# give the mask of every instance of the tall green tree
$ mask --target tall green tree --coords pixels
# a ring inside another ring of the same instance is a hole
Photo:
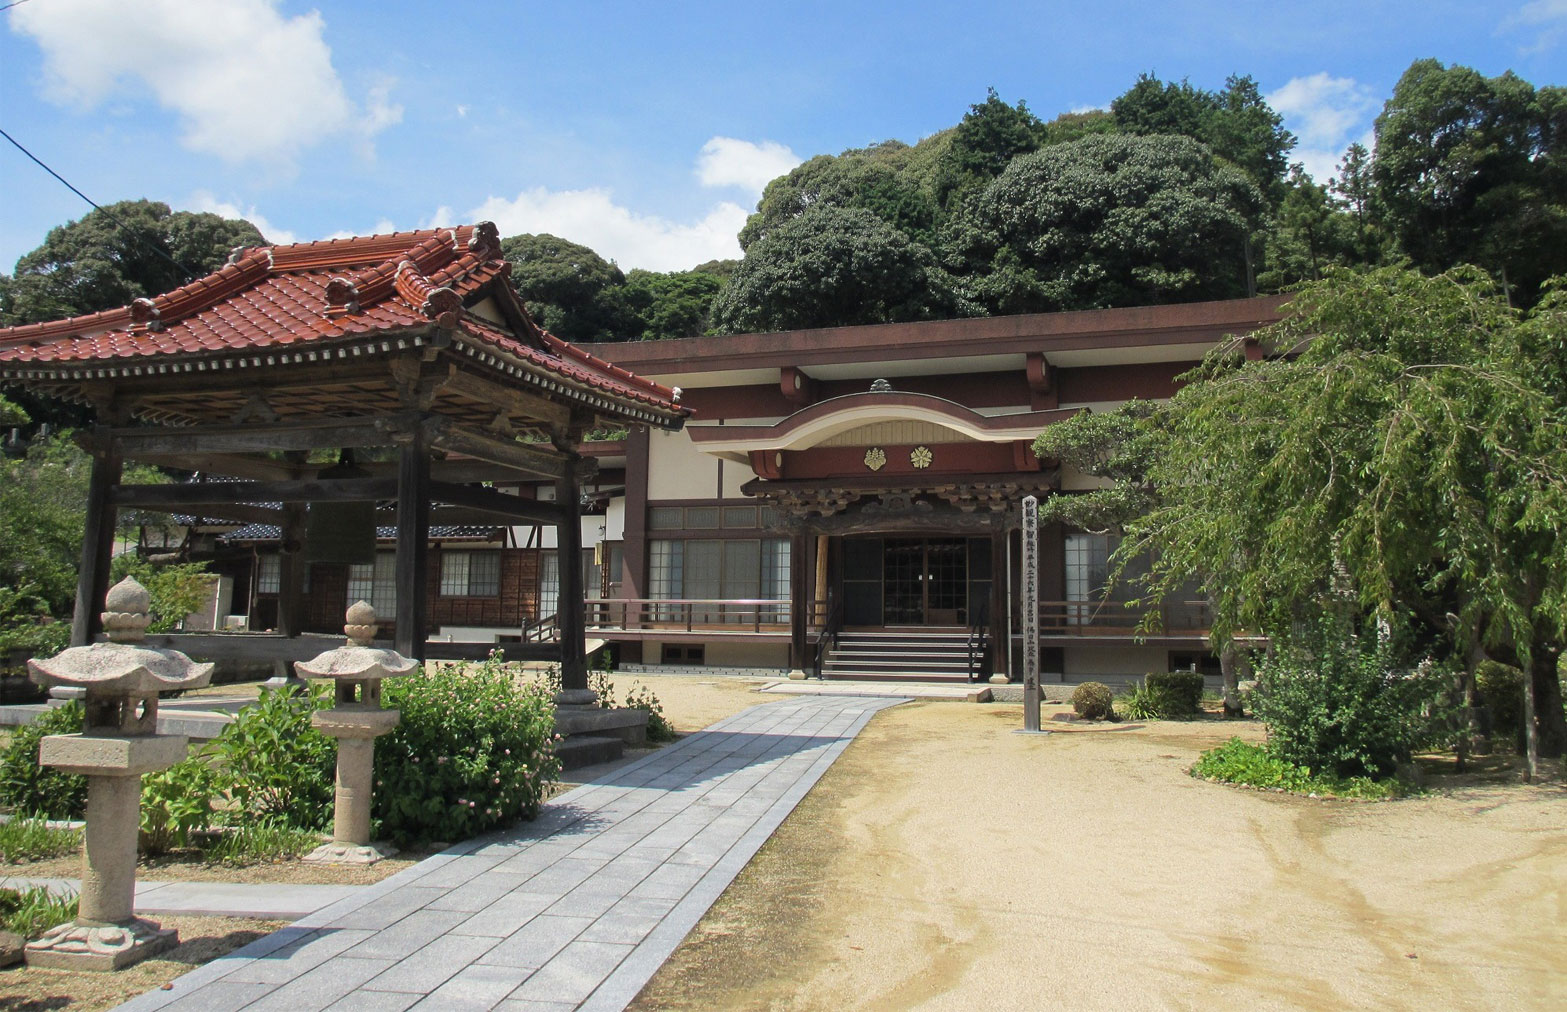
[[[653,340],[696,336],[705,333],[710,326],[714,299],[725,283],[725,278],[712,271],[698,268],[690,271],[663,273],[634,269],[627,274],[624,290],[625,305],[639,326],[635,333],[629,331],[621,336]]]
[[[1510,72],[1490,79],[1467,67],[1427,59],[1414,62],[1401,77],[1375,124],[1377,143],[1373,174],[1387,223],[1402,252],[1422,269],[1432,273],[1463,263],[1476,263],[1500,278],[1521,305],[1531,304],[1545,278],[1567,272],[1567,89],[1552,86],[1538,89]]]
[[[923,319],[942,312],[945,284],[931,251],[871,212],[861,208],[825,206],[811,208],[755,242],[713,305],[714,325],[719,332],[766,331]]]
[[[1281,290],[1303,281],[1320,280],[1327,267],[1352,265],[1361,262],[1354,217],[1335,197],[1329,186],[1317,183],[1297,164],[1292,170],[1284,196],[1266,233],[1263,267],[1258,279],[1260,286],[1268,290]]]
[[[8,325],[38,322],[122,307],[137,298],[160,295],[224,265],[233,248],[262,245],[266,241],[252,223],[208,213],[172,212],[165,203],[143,200],[116,202],[48,232],[44,244],[20,258],[11,277],[0,276],[0,317]]]
[[[1016,157],[1039,149],[1046,139],[1045,125],[1020,100],[1014,107],[1001,100],[995,89],[989,88],[984,102],[974,104],[953,132],[949,147],[936,168],[935,198],[942,210],[950,212],[1002,174]]]
[[[633,329],[622,294],[626,278],[619,267],[587,247],[549,234],[520,234],[501,240],[502,255],[512,264],[511,282],[536,323],[564,340],[588,342],[611,339]]]
[[[1137,305],[1231,297],[1246,294],[1245,245],[1263,208],[1261,195],[1245,174],[1213,157],[1207,148],[1185,137],[1108,134],[1049,147],[1017,159],[948,227],[947,267],[958,278],[962,311],[978,316]]]
[[[1289,355],[1248,363],[1231,349],[1213,354],[1169,404],[1151,478],[1161,494],[1159,506],[1129,524],[1121,559],[1152,557],[1146,596],[1155,601],[1200,574],[1215,603],[1214,632],[1221,637],[1243,627],[1284,635],[1335,601],[1350,600],[1367,612],[1422,625],[1429,640],[1462,659],[1471,644],[1528,672],[1527,695],[1537,717],[1530,725],[1530,755],[1561,755],[1567,740],[1557,669],[1567,638],[1567,292],[1554,288],[1527,317],[1511,308],[1491,279],[1468,267],[1430,278],[1402,268],[1359,274],[1337,269],[1301,290],[1284,321],[1253,336]]]
[[[934,200],[901,171],[911,149],[904,145],[879,145],[873,148],[847,151],[838,156],[820,155],[808,160],[767,185],[755,214],[750,216],[738,236],[742,248],[747,250],[757,241],[816,206],[861,207],[911,237],[929,242],[936,212]]]

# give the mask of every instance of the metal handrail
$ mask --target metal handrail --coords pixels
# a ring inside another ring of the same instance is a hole
[[[989,638],[988,631],[988,602],[982,602],[970,624],[967,644],[968,658],[968,680],[972,683],[978,681],[982,673],[979,668],[983,661]]]
[[[817,678],[824,680],[823,669],[826,655],[836,644],[836,640],[843,623],[843,605],[841,600],[829,589],[826,605],[826,610],[822,628],[817,638],[814,660],[814,672]]]

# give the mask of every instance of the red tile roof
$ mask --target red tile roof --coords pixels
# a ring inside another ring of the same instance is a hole
[[[510,272],[493,223],[249,249],[214,273],[168,293],[119,309],[69,319],[0,329],[0,377],[25,378],[45,369],[53,380],[77,370],[129,362],[190,360],[402,332],[446,332],[463,351],[515,374],[524,370],[533,381],[560,381],[568,389],[587,390],[613,401],[630,401],[676,418],[690,413],[678,405],[678,393],[583,352],[535,326],[506,282]],[[510,331],[463,309],[486,295],[493,296],[512,325]]]

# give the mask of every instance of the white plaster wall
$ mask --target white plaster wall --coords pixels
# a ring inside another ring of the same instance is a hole
[[[606,526],[604,540],[619,541],[624,540],[626,505],[625,496],[613,497],[609,502],[606,513],[602,519]]]
[[[1110,487],[1113,483],[1109,479],[1087,474],[1069,464],[1063,464],[1061,468],[1061,489],[1070,491],[1087,490]]]
[[[722,463],[722,498],[731,499],[747,499],[741,490],[741,486],[756,477],[754,470],[748,465],[725,459]]]
[[[649,463],[648,498],[654,500],[689,499],[708,499],[720,497],[717,459],[698,450],[684,432],[652,431],[649,438]],[[738,470],[740,465],[731,465]]]

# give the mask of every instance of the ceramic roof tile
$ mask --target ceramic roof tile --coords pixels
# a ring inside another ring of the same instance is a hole
[[[210,275],[166,294],[120,309],[65,320],[0,329],[0,376],[32,366],[50,365],[63,369],[165,356],[206,357],[385,333],[450,329],[458,340],[492,351],[572,385],[652,407],[673,416],[685,415],[672,390],[610,365],[536,328],[504,282],[511,272],[492,224],[251,249]],[[507,300],[524,333],[514,334],[461,310],[461,302],[488,292]]]

